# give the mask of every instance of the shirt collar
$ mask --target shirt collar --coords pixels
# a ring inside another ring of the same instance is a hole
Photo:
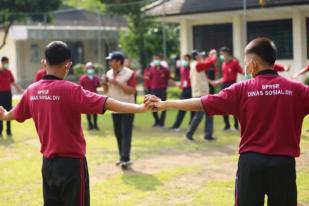
[[[45,77],[41,78],[44,80],[62,80],[62,79],[53,75],[47,75],[49,74],[43,76]]]
[[[278,74],[279,73],[272,69],[265,69],[267,70],[263,70],[259,72],[256,76],[270,74],[268,75],[273,75],[277,76]]]

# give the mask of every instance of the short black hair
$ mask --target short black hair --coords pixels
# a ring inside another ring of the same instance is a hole
[[[245,50],[245,54],[254,54],[260,57],[262,60],[270,65],[274,65],[275,62],[277,58],[277,49],[274,43],[271,39],[264,37],[260,37],[251,41],[247,46]]]
[[[1,59],[1,63],[9,61],[9,58],[5,56],[4,55]]]
[[[190,61],[192,58],[190,54],[186,54],[182,56],[185,58],[188,58]]]
[[[196,60],[196,59],[200,54],[201,53],[197,50],[193,50],[191,53],[192,59]]]
[[[164,56],[160,53],[156,53],[153,57],[158,57],[162,59],[163,57]]]
[[[45,57],[48,64],[52,66],[55,65],[59,65],[69,60],[71,60],[71,52],[67,44],[61,41],[53,41],[46,46],[45,51]]]
[[[224,46],[220,48],[220,52],[225,52],[229,54],[231,57],[232,55],[232,51],[229,47],[225,46]]]

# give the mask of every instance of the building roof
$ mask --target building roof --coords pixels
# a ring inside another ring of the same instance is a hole
[[[123,17],[114,15],[115,16],[101,14],[83,9],[65,9],[63,10],[58,10],[51,13],[51,15],[53,18],[52,24],[54,25],[65,26],[67,25],[72,26],[104,26],[119,27],[123,27],[127,26],[127,22],[126,21]]]
[[[226,11],[239,10],[243,10],[243,0],[159,0],[147,6],[146,9],[148,15],[153,16],[161,16],[159,15],[174,16],[192,14],[215,12]],[[309,4],[309,0],[264,0],[265,3],[264,8],[271,7],[287,6],[296,5]],[[247,8],[249,9],[260,8],[259,0],[247,0]]]

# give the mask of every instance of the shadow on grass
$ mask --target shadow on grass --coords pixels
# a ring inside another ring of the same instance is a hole
[[[125,184],[132,186],[134,186],[136,189],[146,191],[153,191],[158,189],[156,188],[163,185],[161,181],[154,176],[149,174],[141,173],[143,172],[135,171],[134,169],[130,169],[130,170],[125,171],[122,176],[122,180],[124,183]]]
[[[0,138],[0,145],[3,146],[8,147],[15,142],[13,138],[8,136],[9,137],[4,138],[2,135]]]

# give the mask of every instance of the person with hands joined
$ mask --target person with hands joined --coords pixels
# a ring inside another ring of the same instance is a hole
[[[80,86],[65,80],[64,79],[72,64],[71,57],[71,51],[65,42],[55,41],[47,45],[45,51],[45,55],[44,66],[47,72],[43,79],[29,86],[22,96],[20,101],[12,110],[7,111],[2,107],[0,107],[0,120],[16,120],[21,123],[30,118],[34,121],[41,145],[41,152],[43,156],[42,170],[44,206],[63,206],[90,205],[89,179],[86,156],[86,144],[81,125],[81,114],[94,113],[102,114],[105,110],[109,110],[121,113],[136,113],[145,112],[149,109],[144,105],[139,105],[123,102],[85,90]],[[150,104],[147,106],[154,106]]]
[[[254,77],[251,79],[234,84],[217,94],[184,100],[178,100],[162,101],[158,98],[154,96],[146,96],[144,103],[150,107],[153,107],[152,111],[161,111],[172,108],[187,111],[203,111],[211,115],[226,115],[230,114],[234,115],[239,119],[241,127],[241,140],[239,146],[239,152],[238,169],[236,177],[235,196],[235,206],[263,206],[265,195],[268,196],[268,206],[278,205],[283,206],[293,206],[297,205],[297,192],[295,162],[295,157],[300,156],[300,137],[304,118],[309,114],[309,87],[301,83],[296,82],[280,76],[273,68],[277,57],[277,50],[275,45],[269,38],[256,38],[249,43],[245,49],[245,59],[246,71]]]

